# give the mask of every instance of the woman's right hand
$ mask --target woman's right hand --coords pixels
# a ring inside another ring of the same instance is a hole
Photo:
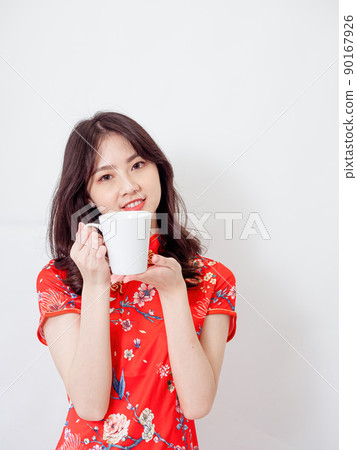
[[[109,286],[111,282],[121,281],[123,276],[112,275],[109,265],[109,261],[106,255],[107,249],[104,243],[103,238],[98,232],[95,227],[88,227],[84,228],[84,224],[80,221],[75,241],[71,249],[70,254],[71,259],[74,261],[81,273],[83,279],[83,283],[90,284],[101,285],[104,287]]]

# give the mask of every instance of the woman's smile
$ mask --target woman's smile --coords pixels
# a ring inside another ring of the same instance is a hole
[[[144,207],[145,201],[145,199],[139,199],[131,202],[122,207],[123,210],[128,210],[133,211],[140,210]]]

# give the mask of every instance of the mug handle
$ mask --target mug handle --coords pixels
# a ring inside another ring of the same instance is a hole
[[[91,226],[95,227],[101,231],[103,235],[103,233],[101,227],[101,225],[99,224],[92,223],[89,223],[85,224],[85,225],[83,229],[89,226]]]

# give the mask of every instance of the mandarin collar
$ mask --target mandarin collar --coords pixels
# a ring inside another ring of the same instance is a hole
[[[155,253],[158,253],[158,251],[160,244],[160,236],[158,233],[150,236],[149,246],[149,250],[150,250]]]

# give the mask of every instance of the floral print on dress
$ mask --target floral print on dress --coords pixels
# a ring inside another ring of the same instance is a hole
[[[81,442],[80,436],[76,434],[73,434],[69,431],[65,436],[65,440],[59,449],[60,450],[84,450],[86,447]]]
[[[207,314],[207,310],[210,302],[210,299],[207,297],[203,298],[205,299],[199,300],[198,300],[194,308],[193,312],[193,316],[200,319],[204,319]]]
[[[171,368],[163,312],[159,294],[153,286],[137,281],[126,283],[117,283],[111,286],[109,298],[110,310],[110,336],[112,360],[112,385],[108,410],[101,421],[88,421],[79,417],[73,404],[68,396],[69,405],[67,417],[56,450],[75,450],[154,449],[199,450],[194,419],[190,420],[185,417],[180,405]],[[199,255],[195,255],[191,262],[198,276],[194,286],[187,289],[188,299],[196,332],[199,339],[204,325],[205,317],[210,314],[227,314],[231,316],[230,328],[227,340],[231,339],[235,332],[236,320],[235,303],[236,295],[234,274],[222,264]],[[75,294],[64,282],[68,273],[55,268],[53,259],[41,271],[37,279],[37,289],[40,313],[38,329],[38,338],[43,344],[47,345],[42,328],[45,320],[53,316],[68,313],[81,313],[81,296]],[[150,238],[150,250],[154,253],[158,253],[159,239],[154,239],[155,235]]]
[[[39,293],[39,299],[42,312],[49,312],[58,311],[62,309],[65,305],[68,300],[67,296],[61,292],[57,292],[50,289],[48,291],[43,293]]]
[[[153,286],[142,283],[137,292],[134,293],[134,299],[133,303],[138,305],[140,307],[144,306],[145,303],[152,300],[155,294],[155,289]]]
[[[128,350],[130,349],[126,349],[124,352],[124,358],[128,359],[130,361],[134,356],[133,350],[132,349]]]
[[[233,299],[237,298],[236,297],[236,286],[232,286],[228,294],[228,296],[232,298]]]
[[[155,429],[155,425],[151,422],[154,418],[154,416],[149,408],[145,408],[140,415],[139,420],[140,424],[144,425],[144,430],[142,434],[142,438],[147,442],[151,440],[153,437]]]
[[[37,335],[38,339],[44,344],[47,345],[47,344],[43,330],[43,324],[46,318],[52,316],[68,312],[80,313],[81,303],[80,297],[72,291],[69,287],[65,285],[59,273],[54,273],[54,260],[51,260],[42,270],[38,276],[37,281],[37,292],[40,315],[38,326]]]
[[[160,378],[167,377],[170,372],[170,366],[167,364],[160,363],[162,364],[158,364],[158,368],[157,373],[159,374]]]
[[[132,324],[130,320],[131,319],[124,319],[126,320],[119,319],[119,321],[121,324],[124,331],[128,331],[132,328]]]
[[[107,443],[112,444],[116,444],[120,441],[125,441],[128,434],[128,429],[130,424],[130,420],[123,414],[111,414],[106,420],[104,424],[104,430],[103,439],[107,441]]]

